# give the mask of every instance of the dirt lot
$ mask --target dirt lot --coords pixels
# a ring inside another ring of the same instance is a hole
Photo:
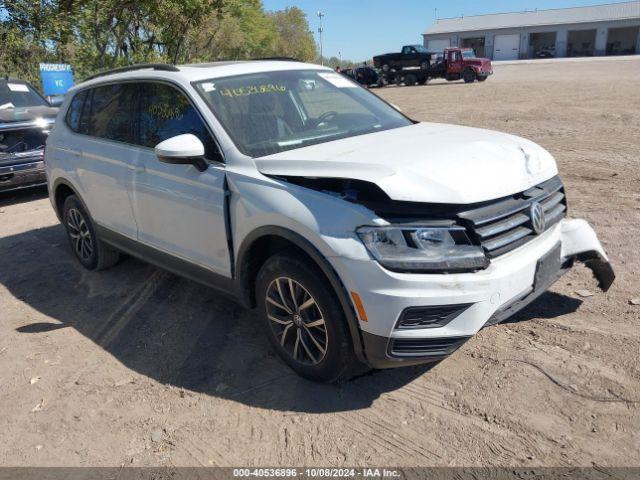
[[[619,278],[609,294],[599,293],[587,270],[579,267],[511,322],[483,330],[452,357],[431,369],[423,367],[372,373],[341,386],[315,385],[294,376],[270,351],[256,324],[255,316],[202,287],[131,259],[104,273],[87,273],[72,259],[63,233],[43,192],[0,196],[0,465],[10,465],[400,465],[640,465],[640,306],[630,305],[630,299],[640,297],[640,61],[632,61],[503,66],[483,85],[435,83],[424,87],[389,88],[379,93],[417,119],[465,124],[511,132],[539,142],[556,156],[568,189],[571,216],[586,218],[595,226],[611,256]],[[595,295],[584,299],[574,292],[588,289]]]

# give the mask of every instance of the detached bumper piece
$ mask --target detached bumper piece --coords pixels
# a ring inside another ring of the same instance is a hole
[[[591,270],[598,283],[600,289],[605,292],[609,290],[615,279],[615,273],[611,265],[599,252],[594,250],[577,255],[577,260],[583,263],[588,268]]]

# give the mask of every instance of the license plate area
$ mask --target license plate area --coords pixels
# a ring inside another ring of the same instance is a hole
[[[559,242],[554,248],[538,260],[535,274],[533,287],[535,291],[548,288],[556,279],[562,267],[561,254],[561,245]]]

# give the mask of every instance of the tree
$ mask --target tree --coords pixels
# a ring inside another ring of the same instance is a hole
[[[175,63],[212,61],[226,59],[244,59],[275,56],[287,56],[311,62],[316,58],[316,48],[305,14],[296,7],[274,12],[266,12],[261,0],[0,0],[0,72],[38,83],[38,62],[61,62],[71,64],[78,79],[100,70],[137,63],[152,62]]]
[[[303,11],[297,7],[289,7],[284,10],[273,12],[269,14],[275,26],[278,36],[277,49],[278,55],[289,57],[308,62],[317,60],[317,49],[313,34],[309,29],[309,25]]]

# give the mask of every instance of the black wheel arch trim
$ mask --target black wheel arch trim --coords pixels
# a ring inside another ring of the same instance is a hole
[[[63,221],[62,216],[63,212],[59,211],[55,201],[56,199],[58,189],[60,186],[64,186],[70,189],[79,201],[86,212],[91,215],[84,201],[78,191],[71,182],[64,178],[60,177],[55,180],[52,187],[50,197],[54,211],[61,223]]]
[[[239,294],[242,296],[240,303],[253,308],[255,301],[251,296],[250,280],[248,276],[249,268],[249,252],[253,244],[258,240],[266,236],[273,236],[280,237],[292,243],[302,250],[316,263],[330,283],[333,290],[336,294],[346,317],[356,356],[362,362],[368,364],[364,350],[360,327],[347,291],[337,273],[328,261],[314,245],[302,236],[284,227],[272,226],[264,226],[256,229],[247,235],[238,249],[236,279]]]

